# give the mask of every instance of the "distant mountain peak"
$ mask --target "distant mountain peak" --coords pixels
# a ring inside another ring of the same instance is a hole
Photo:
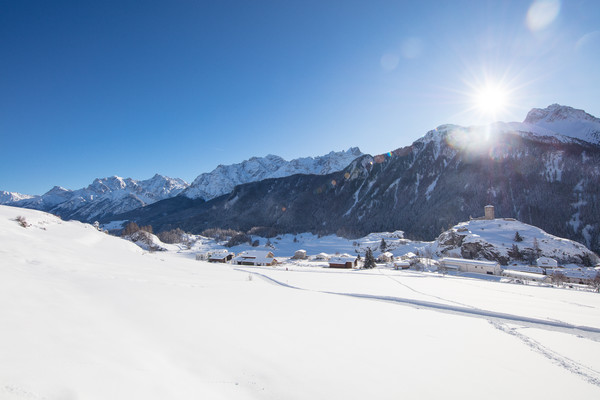
[[[22,200],[27,199],[33,198],[34,196],[14,192],[0,191],[0,204],[10,204],[10,203]]]
[[[541,129],[543,130],[542,135],[557,134],[589,142],[595,144],[600,144],[600,119],[588,113],[583,110],[557,104],[553,104],[544,109],[534,108],[527,115],[523,123],[524,127],[529,127],[532,132]]]
[[[600,119],[597,118],[588,113],[583,110],[574,108],[569,106],[560,105],[555,103],[544,109],[534,108],[528,113],[523,123],[537,124],[542,121],[546,122],[550,122],[566,120],[581,120],[594,122],[600,124]]]
[[[178,178],[174,179],[157,174],[153,178],[143,181],[139,181],[129,178],[123,178],[115,175],[104,178],[97,178],[87,187],[76,190],[71,190],[56,186],[41,196],[16,198],[5,204],[48,211],[66,218],[73,218],[81,220],[92,220],[106,214],[129,211],[135,208],[174,196],[189,186],[186,182]]]
[[[271,178],[279,178],[296,174],[310,174],[321,175],[339,171],[348,166],[353,160],[363,154],[358,147],[351,147],[347,151],[331,152],[322,156],[300,158],[288,161],[279,156],[270,154],[264,157],[253,157],[240,163],[229,165],[220,165],[211,172],[199,175],[190,186],[182,194],[189,198],[209,200],[231,192],[236,185],[253,182]]]
[[[54,187],[44,194],[44,196],[51,195],[62,195],[65,193],[71,192],[71,190],[63,188],[64,187],[58,186],[54,186]]]

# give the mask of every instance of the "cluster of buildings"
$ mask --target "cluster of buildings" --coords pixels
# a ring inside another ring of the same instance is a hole
[[[196,260],[206,260],[215,263],[231,263],[237,265],[271,266],[275,265],[279,263],[271,251],[251,250],[241,252],[238,255],[225,249],[212,251],[206,254],[200,254],[196,256]]]
[[[216,263],[230,263],[236,265],[259,266],[271,266],[279,264],[280,262],[271,251],[257,250],[249,250],[236,254],[225,249],[210,251],[208,254],[200,254],[196,256],[196,260],[205,260]],[[328,261],[330,268],[354,268],[358,267],[358,257],[346,254],[332,257],[326,254],[320,254],[314,257],[318,260]],[[298,250],[292,259],[307,259],[306,250]]]

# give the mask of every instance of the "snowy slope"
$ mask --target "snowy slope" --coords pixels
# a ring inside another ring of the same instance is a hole
[[[38,211],[0,206],[0,314],[3,320],[0,335],[0,397],[4,400],[43,399],[99,399],[324,399],[473,398],[500,399],[528,397],[549,399],[594,398],[600,396],[600,342],[593,339],[595,330],[555,329],[526,322],[534,316],[551,322],[558,320],[599,328],[600,297],[593,293],[502,284],[396,271],[285,271],[285,267],[237,269],[190,260],[190,255],[171,252],[150,254],[131,243],[96,231],[91,225],[65,221]],[[327,293],[321,291],[398,296],[469,308],[480,313],[459,313]],[[484,314],[488,307],[522,314],[524,321],[508,323]],[[31,224],[25,229],[14,220],[20,214]],[[313,290],[296,290],[273,283],[277,281]],[[257,273],[269,275],[276,281],[263,279]]]
[[[259,181],[270,178],[278,178],[298,174],[314,174],[321,175],[342,170],[351,162],[362,154],[358,148],[354,147],[346,151],[332,152],[323,156],[301,158],[287,161],[278,156],[270,155],[263,157],[254,157],[241,163],[230,165],[220,165],[210,173],[206,173],[199,175],[183,194],[190,198],[200,198],[208,200],[231,192],[235,186],[240,184]]]
[[[490,220],[475,220],[459,223],[447,231],[442,233],[431,246],[432,253],[438,256],[460,257],[504,261],[517,261],[511,254],[514,245],[522,253],[525,262],[528,252],[536,252],[536,242],[539,250],[535,258],[542,256],[553,258],[563,264],[575,263],[583,265],[586,259],[589,259],[592,265],[598,262],[597,256],[583,245],[574,241],[554,236],[534,226],[512,219],[502,219],[498,218]],[[523,241],[514,241],[517,231],[521,237]]]
[[[557,104],[553,104],[544,109],[535,108],[530,111],[524,121],[524,124],[539,128],[545,129],[554,133],[579,139],[596,144],[600,144],[600,119],[597,118],[587,113],[583,110]]]

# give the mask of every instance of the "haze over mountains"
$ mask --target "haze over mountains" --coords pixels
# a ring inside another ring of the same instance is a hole
[[[220,166],[210,173],[201,175],[189,187],[184,181],[154,176],[153,180],[163,182],[169,189],[108,177],[105,191],[88,188],[72,192],[57,187],[45,195],[9,203],[18,206],[42,209],[65,217],[86,220],[133,220],[142,224],[152,224],[157,231],[178,227],[196,233],[208,228],[217,227],[247,230],[259,226],[268,227],[280,232],[336,233],[347,236],[402,229],[409,237],[432,240],[443,230],[457,223],[482,214],[484,204],[495,204],[498,217],[512,217],[539,227],[552,234],[576,240],[596,251],[600,250],[600,120],[580,110],[555,104],[543,109],[532,109],[522,123],[497,123],[482,127],[439,126],[412,144],[379,156],[362,155],[357,148],[312,159],[308,158],[287,162],[276,156],[256,158],[231,166]]]

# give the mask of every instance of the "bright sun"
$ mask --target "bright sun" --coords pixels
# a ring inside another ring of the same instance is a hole
[[[477,90],[473,97],[474,106],[482,113],[486,115],[491,115],[493,116],[505,110],[508,104],[508,95],[507,91],[498,86],[488,85]]]

